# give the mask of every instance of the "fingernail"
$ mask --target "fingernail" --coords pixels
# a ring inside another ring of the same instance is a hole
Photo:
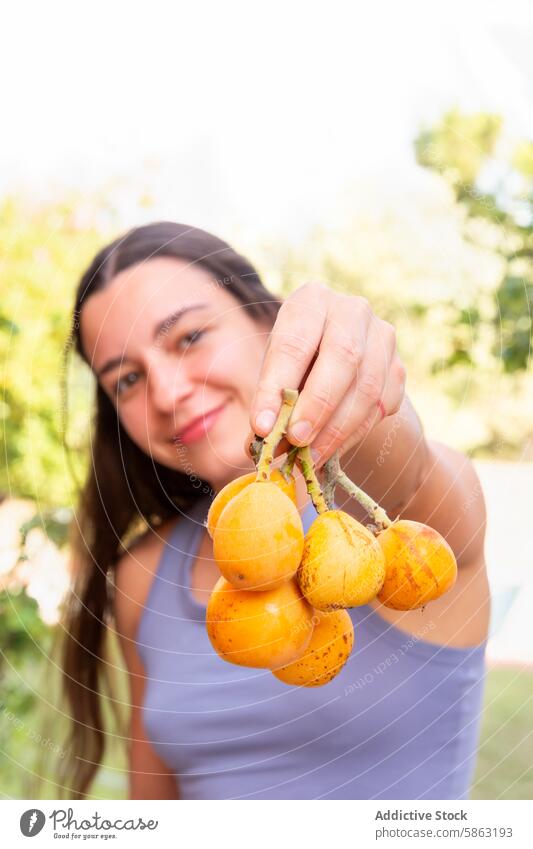
[[[310,422],[306,420],[301,420],[290,426],[289,433],[290,437],[298,442],[305,443],[310,437],[312,430],[312,426]]]
[[[262,410],[256,418],[256,431],[261,435],[267,435],[272,429],[276,420],[276,414],[271,410]]]

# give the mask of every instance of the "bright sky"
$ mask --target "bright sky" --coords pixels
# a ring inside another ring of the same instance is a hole
[[[532,84],[533,80],[533,4],[527,0],[438,2],[268,2],[151,2],[33,3],[22,1],[4,8],[0,33],[0,193],[20,187],[39,196],[67,186],[93,190],[113,182],[128,226],[154,217],[170,217],[225,233],[236,226],[258,233],[283,232],[294,235],[331,214],[340,195],[370,173],[404,180],[413,166],[411,142],[421,121],[435,119],[450,105],[504,112],[512,132],[533,138]],[[144,212],[137,209],[134,201],[148,190],[155,204]]]

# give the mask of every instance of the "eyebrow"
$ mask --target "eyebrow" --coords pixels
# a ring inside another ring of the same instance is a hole
[[[187,306],[175,311],[158,323],[154,329],[152,336],[154,343],[163,332],[168,333],[175,324],[187,313],[194,310],[207,308],[208,303],[199,303]],[[100,378],[112,370],[129,360],[129,357],[119,356],[109,359],[96,374],[97,378]]]

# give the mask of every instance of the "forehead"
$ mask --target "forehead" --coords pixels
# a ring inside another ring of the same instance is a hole
[[[151,340],[152,330],[159,322],[173,312],[197,303],[208,304],[206,309],[190,314],[201,317],[220,312],[234,311],[239,302],[225,289],[224,281],[217,281],[206,269],[182,259],[167,257],[157,257],[130,267],[120,272],[100,291],[90,296],[81,311],[80,323],[84,348],[91,359],[95,360],[98,349],[107,348],[110,344],[127,346],[134,337],[138,342]]]

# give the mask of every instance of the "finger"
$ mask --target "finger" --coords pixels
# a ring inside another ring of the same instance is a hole
[[[396,352],[393,356],[387,372],[381,397],[376,403],[375,416],[372,421],[371,429],[385,418],[394,415],[400,408],[405,392],[406,371],[404,366]]]
[[[318,355],[306,380],[292,415],[288,437],[293,444],[300,445],[309,444],[320,431],[339,405],[357,374],[365,352],[368,331],[372,314],[370,306],[365,298],[337,296],[331,303],[328,313]]]
[[[351,433],[345,441],[334,450],[339,450],[339,456],[343,456],[348,451],[359,443],[363,442],[367,434],[386,417],[393,416],[400,411],[405,394],[406,370],[398,355],[396,353],[389,369],[381,400],[377,403],[373,416],[371,413],[367,420],[363,422],[358,431]],[[313,444],[312,449],[315,458],[315,464],[318,469],[329,459],[333,452],[329,452],[323,448],[317,448]],[[352,392],[355,393],[355,380]]]
[[[250,418],[250,425],[259,436],[266,436],[271,430],[281,406],[281,389],[286,388],[299,389],[307,371],[319,347],[323,331],[329,294],[327,288],[319,284],[307,284],[294,292],[282,305],[270,335],[258,385],[251,407]]]
[[[392,326],[373,317],[369,331],[365,355],[358,374],[335,412],[313,442],[311,447],[317,456],[316,463],[319,467],[337,451],[349,443],[353,445],[361,441],[377,422],[381,420],[387,411],[385,404],[392,401],[393,396],[387,397],[387,383],[390,366],[395,354],[395,334],[388,329]]]
[[[396,354],[393,359],[387,375],[381,398],[376,404],[375,411],[371,412],[360,428],[350,435],[346,441],[339,447],[340,456],[358,444],[363,442],[367,435],[386,418],[393,416],[399,411],[405,394],[405,368]]]
[[[386,416],[390,416],[396,414],[400,408],[405,394],[406,370],[397,352],[395,352],[389,367],[381,400],[382,402],[382,408],[380,412],[380,420]]]
[[[373,420],[368,427],[367,434],[386,417],[389,421],[394,422],[394,418],[397,414],[401,414],[401,405],[405,394],[404,390],[405,384],[404,378],[401,378],[397,383],[394,393],[389,395],[390,390],[386,391],[383,403],[383,408],[387,411],[384,417],[381,411],[378,407]],[[364,443],[366,436],[360,432],[349,437],[339,448],[339,456],[344,456],[353,448],[360,444]],[[329,459],[326,454],[318,464],[318,468]],[[405,370],[402,364],[400,373],[405,374]]]

